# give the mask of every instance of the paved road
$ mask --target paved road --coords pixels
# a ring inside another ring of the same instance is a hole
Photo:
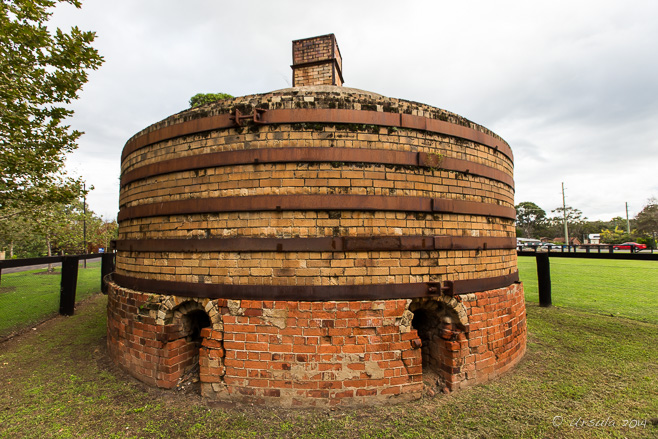
[[[48,264],[41,264],[37,265],[19,267],[7,268],[2,269],[2,274],[6,274],[22,272],[31,270],[42,269],[48,268]],[[50,264],[54,267],[61,267],[61,262]],[[99,260],[99,258],[89,259],[88,262],[93,262]],[[79,263],[79,266],[82,267],[85,262],[81,260]]]

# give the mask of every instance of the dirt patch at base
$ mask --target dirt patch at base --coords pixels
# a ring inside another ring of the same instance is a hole
[[[14,286],[10,287],[0,287],[0,294],[13,292],[14,291],[16,290],[16,287],[12,287]]]

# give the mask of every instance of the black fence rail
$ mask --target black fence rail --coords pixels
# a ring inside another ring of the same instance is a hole
[[[115,259],[115,253],[103,253],[101,254],[73,255],[22,259],[0,260],[0,285],[2,280],[2,271],[11,268],[29,267],[47,264],[52,264],[61,263],[60,299],[59,304],[59,314],[64,315],[73,315],[75,303],[77,286],[78,273],[78,269],[80,261],[101,258],[101,291],[107,294],[107,287],[104,280],[106,276],[114,271]]]
[[[551,290],[550,265],[550,258],[569,258],[592,259],[621,260],[645,260],[658,261],[658,254],[650,253],[628,253],[600,252],[556,251],[540,251],[536,250],[529,250],[517,251],[517,256],[530,256],[536,258],[538,283],[539,301],[540,306],[544,307],[548,307],[552,305]]]
[[[536,250],[525,250],[517,251],[518,256],[527,256],[546,255],[550,257],[579,258],[600,259],[636,260],[658,260],[658,253],[640,252],[635,253],[615,252],[573,251],[547,250],[548,251]]]
[[[629,249],[631,254],[636,253],[641,254],[654,253],[654,249],[642,249],[636,246],[631,246],[627,249],[620,249],[618,244],[591,244],[569,245],[544,244],[540,245],[518,245],[516,250],[520,252],[537,251],[541,251],[550,252],[551,254],[562,253],[574,253],[599,254],[608,253],[612,254],[616,252],[620,254],[628,254],[625,252]]]

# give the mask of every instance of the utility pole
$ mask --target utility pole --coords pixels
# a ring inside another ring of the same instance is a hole
[[[563,206],[564,226],[564,231],[566,243],[567,246],[569,246],[569,241],[568,226],[567,221],[566,202],[564,186],[564,184],[562,181],[562,188]]]
[[[629,219],[628,208],[628,204],[627,202],[625,203],[626,209],[627,229],[627,233],[629,236],[629,240],[631,232]]]

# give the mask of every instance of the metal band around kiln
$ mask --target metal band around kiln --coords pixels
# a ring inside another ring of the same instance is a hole
[[[261,124],[321,123],[334,124],[359,124],[383,126],[427,131],[469,140],[492,148],[499,151],[513,161],[513,155],[511,149],[507,143],[496,137],[469,127],[455,124],[445,121],[406,114],[359,110],[339,109],[254,109],[253,118],[254,123]],[[122,153],[122,161],[139,149],[152,144],[182,136],[191,135],[203,132],[239,126],[241,116],[237,114],[224,114],[199,118],[158,128],[133,138],[126,143]]]
[[[374,195],[324,195],[269,195],[199,198],[144,204],[121,208],[118,217],[118,221],[140,218],[170,215],[179,215],[226,212],[271,211],[304,211],[308,210],[333,211],[394,211],[407,212],[450,213],[487,216],[515,219],[516,213],[514,207],[472,201],[419,197],[378,196]]]
[[[425,153],[376,149],[316,147],[311,148],[301,147],[287,147],[283,148],[267,148],[232,151],[227,151],[180,157],[153,163],[138,167],[124,174],[121,178],[122,186],[138,180],[175,172],[189,171],[224,166],[253,164],[307,162],[342,163],[363,163],[405,166],[416,166],[441,169],[472,174],[502,182],[513,188],[514,184],[513,177],[504,172],[489,166],[465,160]]]
[[[236,285],[166,281],[132,277],[114,273],[113,280],[120,286],[138,291],[187,297],[200,297],[214,299],[219,298],[257,300],[327,301],[348,300],[375,300],[428,297],[440,295],[457,295],[503,288],[519,281],[518,271],[505,275],[480,279],[447,281],[432,283],[384,284],[357,285],[307,286],[253,285]]]
[[[138,252],[296,252],[394,251],[468,250],[516,249],[516,237],[474,237],[452,236],[374,236],[372,237],[323,237],[301,238],[268,238],[246,237],[190,239],[171,238],[167,239],[129,239],[116,241],[116,247],[117,251]]]

